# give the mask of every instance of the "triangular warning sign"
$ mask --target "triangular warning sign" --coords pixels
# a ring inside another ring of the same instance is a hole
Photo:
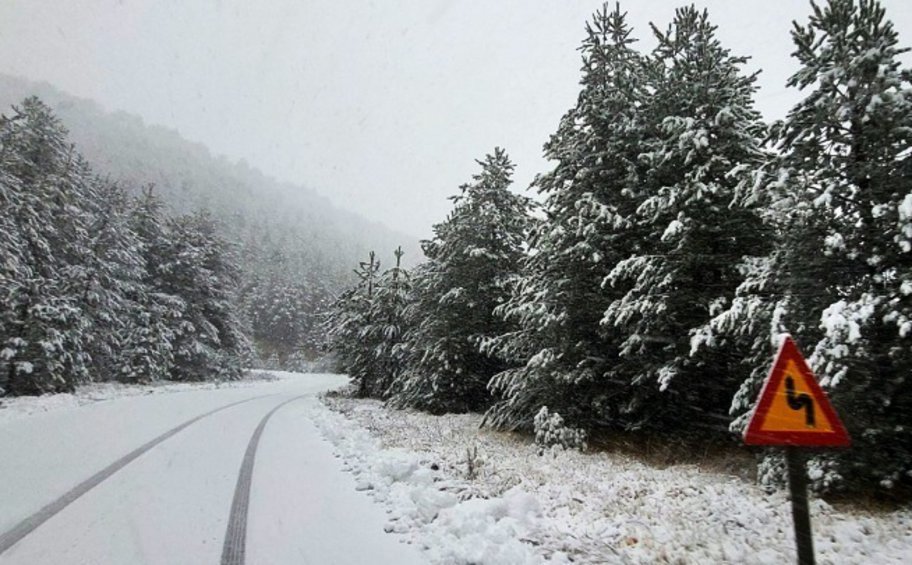
[[[815,446],[849,446],[850,440],[844,427],[791,337],[784,336],[771,370],[765,381],[756,406],[744,434],[744,442],[749,445]]]

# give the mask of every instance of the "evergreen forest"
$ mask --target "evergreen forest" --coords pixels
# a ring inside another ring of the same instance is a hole
[[[535,177],[533,199],[517,195],[512,184],[513,165],[505,149],[497,148],[479,159],[477,171],[455,194],[451,213],[422,244],[426,260],[410,270],[402,267],[398,250],[383,271],[373,253],[357,267],[357,281],[334,301],[326,326],[330,349],[361,395],[432,413],[483,411],[487,427],[533,432],[538,441],[579,448],[604,433],[657,433],[671,441],[738,442],[783,333],[793,335],[854,440],[852,450],[815,452],[808,466],[816,490],[896,492],[912,485],[912,86],[912,70],[901,65],[906,48],[877,0],[831,0],[812,5],[808,19],[793,25],[794,58],[800,67],[786,84],[802,96],[783,120],[767,123],[755,108],[757,75],[745,72],[746,57],[725,48],[706,10],[678,8],[667,25],[652,25],[654,49],[642,50],[621,6],[608,3],[587,21],[579,50],[582,62],[578,97],[543,148],[552,167]],[[760,479],[769,485],[782,481],[784,461],[772,451],[761,453]]]

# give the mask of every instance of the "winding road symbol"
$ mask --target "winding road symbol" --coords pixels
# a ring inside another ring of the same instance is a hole
[[[846,447],[850,445],[850,439],[846,430],[804,358],[790,336],[784,335],[769,373],[764,382],[757,402],[744,433],[744,441],[748,445],[819,447]]]
[[[795,386],[794,379],[790,376],[786,376],[785,383],[786,393],[788,406],[793,410],[798,411],[804,409],[806,425],[811,428],[816,427],[815,422],[815,415],[813,399],[807,393],[795,394]]]

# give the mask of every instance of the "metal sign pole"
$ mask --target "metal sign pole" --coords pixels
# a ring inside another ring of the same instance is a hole
[[[814,565],[815,561],[808,504],[807,487],[807,480],[804,455],[792,446],[785,449],[788,471],[788,478],[798,558],[798,565]]]

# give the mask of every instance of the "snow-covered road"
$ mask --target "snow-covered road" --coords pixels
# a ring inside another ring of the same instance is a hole
[[[12,565],[134,563],[186,564],[225,563],[299,564],[420,563],[426,561],[416,549],[383,532],[385,512],[360,492],[311,421],[308,413],[316,406],[316,393],[344,383],[342,376],[308,375],[274,382],[246,383],[240,387],[163,393],[119,398],[0,421],[0,563]],[[239,479],[246,459],[249,483]],[[230,520],[237,535],[227,535]]]

